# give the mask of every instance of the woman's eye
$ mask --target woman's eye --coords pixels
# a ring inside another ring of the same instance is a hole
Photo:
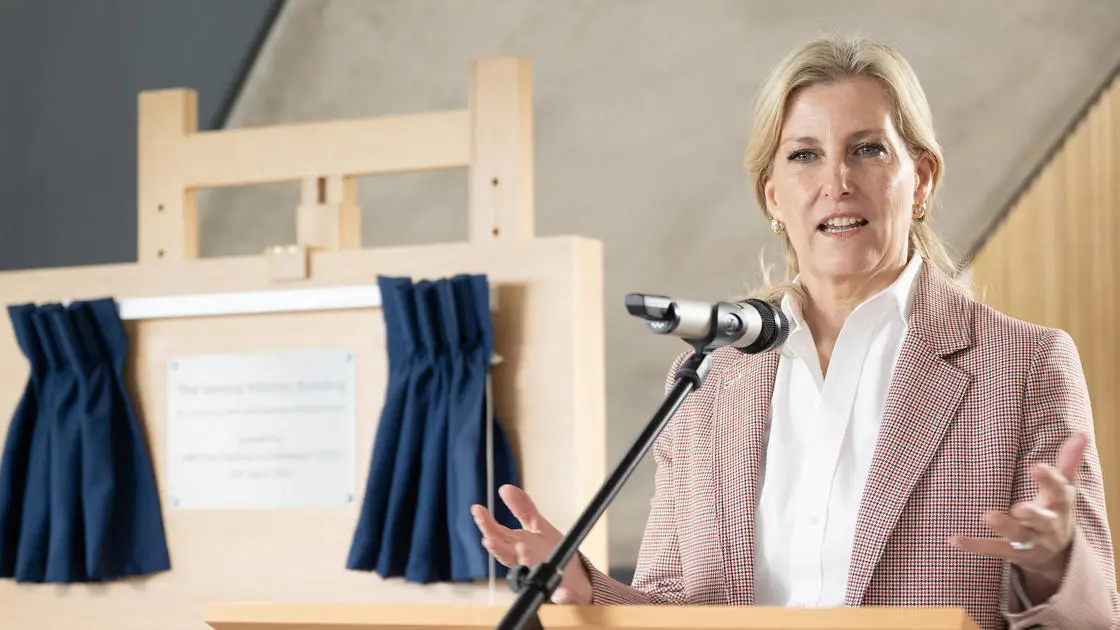
[[[806,162],[810,160],[813,156],[812,152],[808,150],[799,150],[793,152],[788,156],[788,160],[794,162]]]
[[[876,143],[868,143],[860,145],[857,149],[857,151],[860,155],[870,157],[879,157],[886,154],[886,149],[882,144]]]

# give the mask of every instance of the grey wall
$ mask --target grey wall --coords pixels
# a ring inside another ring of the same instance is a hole
[[[0,269],[10,269],[133,261],[136,257],[136,101],[140,90],[185,86],[199,90],[200,128],[211,128],[224,120],[230,102],[280,4],[274,0],[2,0],[0,8]]]
[[[899,46],[918,71],[931,102],[948,163],[945,187],[933,219],[957,251],[967,251],[1091,94],[1120,60],[1120,3],[1109,0],[1024,0],[996,3],[951,0],[929,3],[860,0],[783,3],[736,0],[548,0],[289,0],[231,116],[230,126],[300,122],[467,106],[468,60],[481,56],[520,55],[534,63],[538,229],[541,234],[583,233],[605,243],[608,402],[611,462],[615,461],[659,402],[667,363],[684,346],[649,335],[623,311],[623,294],[632,290],[703,299],[730,298],[758,279],[758,252],[777,243],[760,215],[741,165],[751,99],[765,71],[793,45],[823,30],[859,31]],[[366,179],[359,186],[366,246],[465,239],[467,187],[463,171]],[[298,187],[286,184],[200,195],[201,249],[205,256],[260,252],[266,245],[293,242]],[[652,466],[646,462],[612,507],[612,552],[618,575],[634,562],[652,491]]]

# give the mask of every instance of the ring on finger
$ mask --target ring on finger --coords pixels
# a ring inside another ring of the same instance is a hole
[[[1035,548],[1035,542],[1032,540],[1026,540],[1022,541],[1010,541],[1009,544],[1012,549],[1018,551],[1027,551],[1031,550]]]

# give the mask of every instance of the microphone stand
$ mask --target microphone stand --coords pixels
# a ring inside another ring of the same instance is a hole
[[[676,373],[674,385],[635,442],[623,457],[615,469],[602,485],[590,503],[547,560],[531,568],[518,565],[509,571],[508,582],[518,596],[496,628],[502,630],[536,630],[542,628],[537,612],[544,603],[548,602],[560,583],[562,568],[568,564],[587,535],[630,476],[689,393],[701,388],[710,367],[710,353],[715,348],[697,343],[694,353],[686,359]]]

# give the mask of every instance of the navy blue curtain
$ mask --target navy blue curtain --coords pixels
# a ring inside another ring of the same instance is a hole
[[[108,298],[62,305],[13,305],[8,310],[17,342],[30,364],[30,376],[9,427],[0,464],[0,576],[22,582],[101,582],[168,570],[170,566],[157,487],[147,446],[123,379],[129,344],[114,301]]]
[[[488,557],[469,512],[471,503],[485,504],[487,493],[486,458],[486,385],[493,345],[488,283],[485,276],[460,275],[453,278],[415,282],[408,278],[378,277],[388,348],[388,383],[359,518],[347,563],[348,569],[375,571],[384,578],[403,577],[406,581],[424,583],[468,580],[487,577]],[[519,481],[510,446],[495,416],[493,421],[495,470],[494,487]],[[503,505],[497,516],[512,528],[517,522]]]
[[[395,455],[401,436],[406,404],[408,400],[415,344],[410,324],[413,320],[411,280],[405,278],[378,277],[378,281],[386,333],[388,371],[386,394],[380,417],[369,468],[363,502],[348,558],[347,567],[354,570],[374,570],[377,565],[396,459]]]
[[[480,545],[481,537],[469,511],[471,504],[487,505],[486,466],[487,458],[486,427],[490,421],[486,414],[487,392],[486,385],[494,343],[487,277],[479,275],[461,275],[452,279],[451,284],[455,298],[459,343],[463,364],[463,376],[451,388],[451,418],[447,448],[449,462],[447,499],[452,541],[452,581],[461,581],[488,577],[488,552]],[[520,524],[496,494],[497,487],[506,483],[519,485],[518,476],[511,447],[498,422],[498,416],[495,410],[493,437],[495,516],[499,523],[511,528],[518,528]],[[499,575],[505,575],[502,565],[497,565]]]

